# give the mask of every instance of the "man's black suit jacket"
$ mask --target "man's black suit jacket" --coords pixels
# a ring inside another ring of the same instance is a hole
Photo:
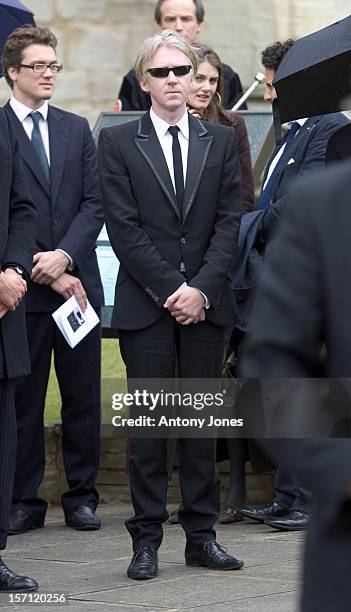
[[[119,329],[140,329],[150,325],[163,315],[165,300],[186,280],[180,270],[181,260],[185,265],[188,283],[201,290],[210,299],[211,305],[205,316],[218,326],[228,326],[237,322],[237,312],[229,278],[233,257],[236,251],[242,204],[241,179],[238,152],[234,129],[202,122],[189,114],[189,149],[183,211],[183,216],[179,211],[167,164],[149,114],[147,112],[140,120],[101,130],[99,154],[102,193],[107,228],[112,246],[121,263],[116,286],[116,293],[112,324]]]
[[[15,263],[23,268],[29,279],[32,269],[32,258],[35,251],[36,225],[37,218],[34,206],[28,195],[28,189],[20,159],[17,142],[5,111],[0,108],[0,185],[1,189],[0,226],[0,261],[1,269],[5,268],[6,264]],[[0,378],[14,378],[30,373],[30,363],[27,343],[23,300],[19,307],[14,311],[9,311],[0,321]]]
[[[73,274],[80,279],[92,304],[98,307],[103,304],[103,295],[95,249],[95,241],[103,223],[103,215],[99,185],[96,148],[86,119],[49,105],[48,120],[51,168],[49,185],[33,146],[8,102],[5,108],[14,128],[31,196],[37,208],[38,218],[37,251],[47,251],[61,248],[71,256],[74,262]],[[51,312],[60,306],[65,300],[48,286],[31,282],[26,299],[26,312]]]
[[[351,167],[349,161],[297,183],[289,195],[283,220],[267,256],[253,317],[253,331],[248,344],[242,375],[249,377],[288,378],[307,378],[316,376],[322,343],[326,348],[325,375],[331,378],[351,378],[351,256],[350,239],[351,217],[350,195],[351,191]],[[350,605],[350,587],[345,569],[349,561],[351,542],[350,502],[346,494],[351,485],[351,440],[341,439],[288,439],[274,441],[275,459],[288,464],[306,488],[313,493],[317,501],[315,512],[307,540],[304,577],[305,581],[302,608],[303,612],[348,612]]]

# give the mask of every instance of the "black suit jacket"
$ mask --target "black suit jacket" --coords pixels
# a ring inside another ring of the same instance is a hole
[[[325,374],[331,378],[351,378],[351,260],[350,239],[351,217],[350,197],[351,187],[351,169],[349,161],[297,184],[288,197],[286,214],[268,253],[253,317],[253,332],[248,345],[242,374],[249,377],[278,377],[307,378],[316,376],[322,343],[326,349]],[[306,612],[345,612],[349,609],[350,587],[345,571],[349,559],[351,544],[350,502],[346,492],[351,484],[351,439],[288,439],[274,441],[275,460],[288,464],[317,499],[316,510],[307,539],[304,576],[305,581],[302,610]],[[311,406],[306,406],[307,416]],[[346,385],[350,392],[350,381]],[[333,410],[340,408],[335,404]]]
[[[122,111],[132,110],[136,111],[143,110],[149,110],[151,106],[151,97],[142,90],[139,83],[134,69],[132,69],[124,76],[118,96],[122,103]],[[223,64],[223,77],[224,85],[223,104],[226,109],[231,109],[243,93],[242,86],[239,75],[228,65]],[[246,103],[241,108],[241,110],[246,109]]]
[[[86,119],[49,105],[48,120],[51,164],[49,185],[38,157],[20,122],[8,102],[5,108],[15,130],[31,196],[36,204],[38,215],[37,251],[46,251],[61,248],[71,256],[75,265],[73,275],[79,277],[87,293],[89,301],[95,306],[100,306],[103,302],[103,294],[95,250],[95,242],[103,222],[103,215],[98,178],[96,149]],[[49,287],[31,282],[26,299],[26,312],[52,312],[64,302],[63,298]]]
[[[211,306],[206,315],[209,320],[221,326],[232,325],[238,318],[229,278],[229,274],[237,245],[242,199],[239,159],[234,129],[202,122],[189,115],[190,134],[189,139],[188,168],[185,187],[183,219],[181,218],[167,165],[148,112],[138,121],[103,129],[100,134],[99,153],[102,192],[107,228],[112,246],[121,264],[117,280],[115,304],[112,323],[115,327],[123,329],[141,329],[155,322],[164,312],[163,303],[185,280],[180,270],[181,260],[185,265],[189,284],[195,286],[208,296]]]
[[[0,109],[0,176],[1,196],[0,219],[0,263],[2,270],[8,263],[17,264],[25,270],[27,276],[30,277],[32,266],[32,258],[35,251],[36,225],[36,214],[34,206],[28,194],[28,190],[13,130],[3,109]],[[29,373],[30,365],[26,334],[23,300],[19,307],[14,311],[9,311],[0,321],[0,378],[15,378]]]
[[[304,124],[299,130],[295,138],[293,143],[289,148],[289,153],[286,165],[275,174],[271,199],[271,204],[266,212],[265,219],[265,240],[269,239],[270,235],[273,231],[286,205],[287,193],[293,181],[298,177],[300,178],[309,174],[314,170],[325,165],[327,148],[330,138],[344,126],[350,124],[349,120],[341,113],[332,113],[327,115],[322,115],[308,118]],[[267,164],[263,180],[264,183],[270,164]]]

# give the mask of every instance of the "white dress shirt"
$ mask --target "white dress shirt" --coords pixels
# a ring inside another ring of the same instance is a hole
[[[29,115],[33,112],[33,109],[28,107],[20,102],[12,96],[9,103],[12,109],[21,123],[30,141],[31,140],[33,125],[33,121]],[[49,133],[47,120],[48,110],[48,102],[46,99],[40,108],[36,109],[42,116],[39,123],[39,127],[45,151],[50,167]]]
[[[156,115],[152,108],[150,110],[150,117],[165,157],[171,179],[175,191],[175,183],[172,146],[173,144],[173,138],[168,129],[170,125],[162,119]],[[186,110],[183,116],[175,125],[179,128],[178,137],[180,145],[182,160],[184,184],[185,185],[187,169],[187,165],[189,144],[189,122],[188,113]]]

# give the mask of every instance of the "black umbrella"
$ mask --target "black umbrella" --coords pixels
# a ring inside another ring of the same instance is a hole
[[[277,92],[281,123],[300,118],[350,109],[351,103],[347,98],[351,93],[351,15],[344,19],[309,35],[297,40],[284,57],[276,73],[273,83]]]
[[[20,2],[17,0],[0,0],[0,57],[1,57],[3,48],[6,40],[10,33],[17,28],[28,24],[35,25],[33,13]],[[2,68],[0,63],[0,77],[3,76]]]

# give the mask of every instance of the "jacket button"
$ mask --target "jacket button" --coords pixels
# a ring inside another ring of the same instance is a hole
[[[187,241],[185,237],[181,237],[180,241],[182,244],[186,244]]]
[[[52,221],[53,225],[57,225],[59,223],[58,220],[54,219],[52,219]]]
[[[155,302],[158,302],[159,301],[159,297],[155,296]]]

